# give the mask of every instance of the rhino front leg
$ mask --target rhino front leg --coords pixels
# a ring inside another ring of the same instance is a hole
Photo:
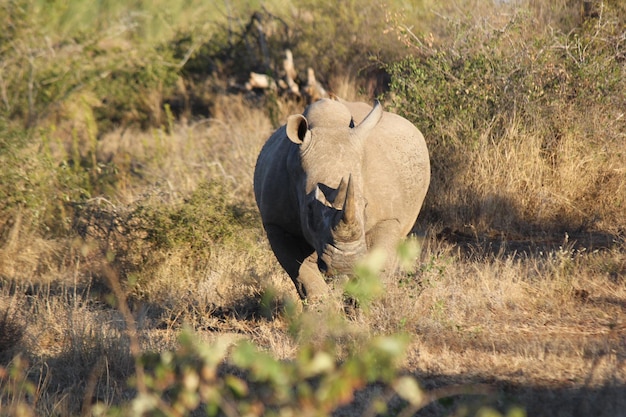
[[[400,223],[394,219],[379,222],[379,223],[368,232],[366,237],[369,249],[383,249],[386,255],[386,259],[381,278],[385,283],[396,270],[398,266],[397,250],[397,246],[402,237]]]
[[[266,225],[265,227],[271,247],[278,261],[288,274],[292,280],[301,299],[316,299],[324,296],[329,292],[329,288],[318,269],[317,264],[317,257],[314,250],[303,238],[294,236],[290,234],[280,227],[275,225]]]

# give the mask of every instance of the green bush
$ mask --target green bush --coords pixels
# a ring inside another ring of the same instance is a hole
[[[113,0],[94,4],[88,1],[76,0],[69,2],[46,2],[12,1],[4,4],[0,25],[4,35],[0,40],[0,49],[3,59],[3,75],[0,80],[3,90],[3,101],[0,114],[8,118],[21,119],[27,126],[54,123],[72,116],[66,114],[66,106],[78,97],[88,95],[95,97],[90,104],[102,131],[116,125],[134,123],[158,125],[164,121],[160,119],[162,97],[174,89],[180,70],[180,63],[175,61],[171,50],[163,46],[176,33],[172,22],[181,16],[163,16],[164,10],[174,12],[170,7],[159,9],[159,4],[131,6],[123,2]],[[181,19],[176,22],[176,27],[185,22]]]
[[[59,160],[53,156],[51,147],[61,148],[52,137],[51,131],[43,130],[25,129],[14,123],[8,124],[0,123],[0,166],[0,213],[0,236],[4,238],[19,216],[23,225],[29,225],[26,229],[44,236],[63,236],[70,232],[72,220],[76,214],[76,206],[95,196],[111,196],[115,191],[115,187],[120,179],[120,175],[113,163],[102,163],[97,161],[95,155],[95,144],[91,145],[85,156],[80,155],[77,137],[72,140],[72,150],[60,150],[62,156]]]
[[[173,352],[164,352],[157,356],[147,355],[144,360],[147,371],[147,392],[133,400],[129,408],[143,415],[187,415],[198,409],[204,409],[208,415],[247,415],[251,416],[272,415],[329,415],[339,407],[352,401],[355,391],[372,382],[391,384],[395,381],[405,381],[397,376],[398,365],[407,341],[398,337],[384,337],[373,339],[359,349],[352,352],[341,362],[337,361],[334,352],[327,350],[316,351],[309,347],[302,348],[296,360],[288,362],[280,361],[248,342],[239,343],[231,349],[224,338],[210,345],[201,342],[193,334],[186,332],[181,335],[179,351]],[[382,398],[370,398],[371,406],[380,408],[385,406]],[[413,381],[412,395],[421,393],[421,389]]]
[[[50,159],[37,154],[37,149],[34,145],[31,133],[18,128],[5,131],[0,135],[2,142],[0,150],[0,185],[0,230],[4,241],[8,232],[18,219],[25,224],[30,224],[29,229],[46,233],[53,231],[60,232],[67,227],[68,217],[61,214],[65,209],[64,205],[69,199],[73,199],[84,192],[84,182],[85,178],[82,174],[72,170],[67,164],[55,167]]]
[[[256,218],[256,212],[252,212],[245,206],[234,203],[225,184],[219,181],[209,181],[200,185],[189,197],[179,204],[166,205],[148,201],[144,204],[139,204],[130,214],[130,221],[134,222],[136,229],[142,231],[145,235],[145,241],[155,248],[162,249],[169,249],[182,246],[190,249],[195,252],[210,252],[211,245],[223,243],[231,243],[236,240],[241,242],[241,232],[247,228],[255,226]]]

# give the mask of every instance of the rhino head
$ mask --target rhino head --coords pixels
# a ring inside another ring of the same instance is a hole
[[[325,99],[314,103],[301,115],[293,115],[289,117],[286,127],[287,137],[298,146],[297,161],[289,165],[297,167],[290,172],[296,182],[296,191],[300,209],[299,217],[305,238],[314,248],[318,256],[318,267],[325,275],[350,274],[355,263],[367,250],[365,235],[365,208],[367,204],[363,194],[362,168],[364,151],[364,143],[383,115],[382,107],[377,101],[369,114],[356,126],[348,109],[339,101]]]

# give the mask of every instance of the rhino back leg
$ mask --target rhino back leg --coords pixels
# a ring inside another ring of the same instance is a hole
[[[265,227],[270,245],[279,263],[288,274],[293,282],[301,299],[316,299],[328,294],[329,288],[318,269],[317,264],[316,254],[314,250],[303,238],[292,235],[279,226],[275,225],[265,225]]]

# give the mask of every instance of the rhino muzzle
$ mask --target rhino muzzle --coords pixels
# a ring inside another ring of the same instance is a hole
[[[350,175],[347,181],[342,179],[336,189],[332,189],[318,185],[315,191],[315,197],[321,204],[334,210],[336,214],[335,220],[330,230],[330,242],[326,242],[323,247],[318,248],[318,268],[324,275],[331,276],[339,273],[346,274],[351,273],[355,263],[367,250],[365,241],[363,225],[359,220],[354,181]]]
[[[315,199],[322,205],[331,209],[336,213],[334,224],[331,228],[331,233],[332,241],[346,243],[360,240],[364,233],[362,224],[359,222],[357,214],[357,206],[352,178],[351,174],[346,182],[342,179],[337,189],[333,189],[322,184],[317,185],[314,192]]]
[[[325,275],[329,277],[341,274],[351,274],[355,265],[362,257],[366,253],[367,249],[364,239],[345,243],[338,242],[326,245],[322,254],[317,258],[318,269]]]

